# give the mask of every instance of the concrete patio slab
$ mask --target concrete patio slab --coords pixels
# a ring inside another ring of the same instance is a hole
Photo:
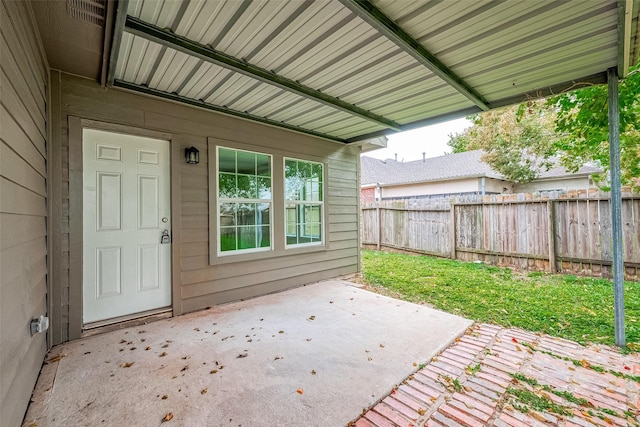
[[[360,412],[389,393],[390,389],[446,347],[473,323],[469,320],[425,307],[393,299],[363,290],[348,282],[333,280],[249,300],[220,306],[204,311],[94,336],[55,347],[47,357],[24,424],[41,426],[102,425],[159,426],[168,413],[173,417],[163,425],[208,426],[341,426],[356,418]]]

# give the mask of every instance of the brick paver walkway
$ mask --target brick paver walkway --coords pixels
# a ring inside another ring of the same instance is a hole
[[[640,355],[622,355],[611,348],[594,346],[584,347],[574,342],[512,328],[507,329],[487,324],[480,324],[473,327],[440,354],[392,390],[389,395],[367,410],[351,426],[361,427],[476,426],[567,426],[640,426]]]

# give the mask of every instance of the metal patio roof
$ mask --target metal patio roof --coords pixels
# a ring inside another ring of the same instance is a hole
[[[640,0],[523,0],[481,1],[444,0],[417,1],[399,0],[324,0],[306,1],[260,0],[204,0],[200,1],[146,0],[118,1],[108,81],[112,85],[343,142],[354,142],[596,83],[605,83],[607,69],[617,67],[620,78],[638,59],[640,38],[638,29]]]

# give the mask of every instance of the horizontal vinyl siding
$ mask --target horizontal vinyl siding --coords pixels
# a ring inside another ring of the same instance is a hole
[[[184,153],[184,148],[194,146],[200,151],[200,164],[188,166],[182,157],[171,161],[180,182],[180,193],[173,192],[172,198],[179,203],[180,218],[173,218],[175,240],[173,251],[179,255],[179,274],[173,276],[180,281],[179,312],[189,312],[217,304],[272,292],[358,271],[358,214],[357,163],[359,159],[359,149],[260,124],[123,91],[103,88],[91,81],[56,72],[61,84],[60,97],[61,116],[60,125],[63,180],[68,181],[68,156],[67,117],[74,116],[171,134],[173,143],[179,145],[178,153]],[[216,138],[218,144],[223,145],[225,139],[252,151],[277,152],[288,157],[313,160],[322,159],[327,166],[327,175],[325,209],[327,216],[326,236],[328,249],[324,251],[288,254],[267,259],[209,265],[209,210],[208,137]],[[68,195],[61,194],[63,206],[68,206]],[[69,230],[66,218],[61,228]],[[68,242],[68,234],[62,240]]]
[[[47,312],[47,224],[46,142],[47,122],[46,91],[48,72],[40,47],[36,28],[27,2],[0,1],[0,79],[2,86],[0,101],[0,326],[0,412],[3,425],[20,425],[24,415],[46,351],[46,334],[38,334],[32,337],[29,330],[29,321]]]

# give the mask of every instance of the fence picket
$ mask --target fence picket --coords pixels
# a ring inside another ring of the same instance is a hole
[[[606,193],[587,192],[564,194],[555,191],[539,194],[499,195],[490,197],[470,196],[422,200],[416,199],[364,203],[361,207],[361,242],[364,247],[391,248],[465,260],[480,260],[527,270],[545,270],[607,276],[611,276],[611,233],[609,200]],[[623,229],[626,278],[640,279],[640,194],[625,193],[623,197]]]

